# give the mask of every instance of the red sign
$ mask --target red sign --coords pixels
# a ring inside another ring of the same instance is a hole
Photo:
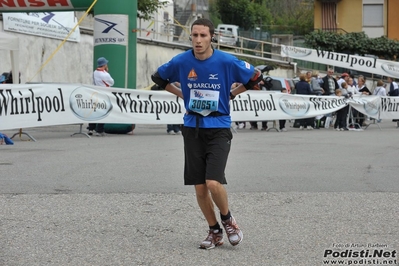
[[[0,10],[4,10],[8,11],[12,10],[16,11],[21,10],[33,10],[38,9],[43,10],[54,9],[72,9],[73,5],[71,4],[70,0],[0,0]]]

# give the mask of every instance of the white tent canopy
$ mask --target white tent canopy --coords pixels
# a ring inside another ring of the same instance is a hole
[[[11,67],[13,75],[13,83],[18,85],[19,81],[19,38],[15,36],[6,34],[7,33],[1,32],[0,33],[0,49],[3,50],[10,50],[11,58],[11,62],[12,66]]]

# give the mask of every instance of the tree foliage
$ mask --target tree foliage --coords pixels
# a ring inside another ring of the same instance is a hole
[[[151,19],[151,15],[155,12],[160,8],[164,6],[168,3],[167,1],[151,0],[138,0],[137,4],[137,8],[138,12],[137,13],[137,17],[142,19],[149,20]]]
[[[370,38],[363,32],[356,32],[343,34],[334,32],[320,31],[315,31],[305,36],[305,44],[309,47],[315,49],[320,49],[328,51],[332,51],[341,53],[358,54],[363,56],[368,54],[377,56],[379,58],[389,60],[396,60],[399,52],[399,42],[388,38],[384,36],[377,38]]]
[[[270,9],[273,16],[272,25],[277,25],[284,26],[292,28],[292,31],[300,35],[304,35],[308,33],[313,30],[314,20],[314,7],[312,1],[300,0],[264,0],[264,4]]]
[[[312,1],[304,0],[237,0],[233,1],[229,0],[214,0],[209,2],[211,6],[216,5],[216,9],[212,9],[212,12],[218,12],[220,19],[224,23],[237,25],[246,30],[256,27],[261,27],[265,28],[273,26],[278,26],[291,27],[295,28],[295,32],[307,33],[311,30],[313,30],[313,6]]]
[[[143,19],[148,20],[152,19],[152,14],[158,10],[160,8],[164,6],[168,3],[167,1],[149,0],[138,0],[137,5],[137,17]],[[89,14],[94,15],[94,13],[93,8],[89,13]]]
[[[264,6],[256,3],[249,0],[238,0],[234,1],[228,0],[217,0],[216,3],[218,13],[222,22],[226,24],[234,24],[239,26],[243,29],[248,29],[252,28],[256,25],[259,25],[263,23],[269,23],[271,20],[271,15],[269,10]]]
[[[209,0],[209,17],[211,21],[212,21],[215,26],[223,23],[220,18],[219,11],[218,13],[218,8],[216,4],[216,0]]]

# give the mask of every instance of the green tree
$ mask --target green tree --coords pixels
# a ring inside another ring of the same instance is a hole
[[[287,32],[294,33],[300,35],[304,35],[308,33],[313,30],[314,20],[314,12],[313,1],[305,0],[263,0],[263,4],[270,10],[273,18],[271,24],[276,26],[280,26],[283,31],[284,27]]]
[[[211,7],[216,6],[215,8],[211,8],[211,18],[218,18],[224,23],[237,25],[246,30],[261,26],[265,31],[271,27],[279,26],[280,29],[290,29],[290,33],[304,34],[313,30],[313,0],[237,0],[233,1],[229,0],[211,0],[210,3]]]
[[[247,0],[239,0],[235,1],[225,0],[219,0],[215,3],[217,3],[217,8],[219,11],[220,17],[224,24],[233,24],[241,26],[246,23],[243,21],[250,20],[252,19],[248,17],[246,13],[244,17],[244,14],[248,7],[250,2]]]
[[[212,21],[215,26],[219,24],[223,24],[222,19],[221,21],[220,16],[217,4],[216,3],[217,0],[209,0],[209,17],[211,21]]]
[[[256,25],[267,23],[271,20],[271,15],[268,9],[264,5],[260,5],[255,2],[248,0],[238,0],[234,1],[228,0],[216,0],[216,10],[218,11],[221,21],[226,24],[234,24],[239,26],[243,29],[248,29],[252,28]]]
[[[149,20],[150,20],[153,13],[155,12],[160,8],[164,6],[168,3],[167,1],[149,0],[138,0],[137,7],[138,12],[137,13],[137,17],[142,19]],[[89,14],[94,15],[94,13],[93,8],[89,13]]]
[[[342,34],[334,32],[320,31],[315,31],[305,35],[305,44],[312,49],[319,49],[328,51],[332,51],[340,53],[354,54],[358,54],[363,56],[368,54],[377,56],[379,58],[389,60],[397,60],[399,49],[399,42],[388,38],[384,36],[377,38],[370,38],[363,32],[355,32]]]
[[[153,17],[150,16],[160,8],[164,6],[168,3],[167,1],[151,0],[138,0],[137,7],[138,12],[137,13],[137,17],[140,18],[147,20],[149,20]]]

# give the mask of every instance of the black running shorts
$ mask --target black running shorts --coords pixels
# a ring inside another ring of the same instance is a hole
[[[183,127],[182,132],[184,143],[185,162],[184,173],[184,185],[191,185],[204,184],[206,180],[215,180],[223,184],[227,184],[225,176],[225,169],[231,145],[232,135],[230,128],[199,128],[198,137],[196,138],[195,128],[187,127]]]

